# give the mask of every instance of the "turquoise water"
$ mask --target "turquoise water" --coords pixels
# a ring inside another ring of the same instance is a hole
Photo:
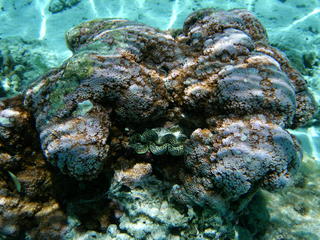
[[[219,10],[228,10],[236,8],[243,8],[253,12],[266,29],[270,44],[284,52],[294,67],[301,72],[319,107],[320,100],[320,0],[303,1],[299,0],[249,0],[245,1],[235,0],[224,1],[204,0],[80,0],[73,1],[54,0],[0,0],[0,98],[9,98],[25,91],[37,78],[46,73],[52,68],[58,67],[73,55],[67,47],[64,33],[71,28],[85,21],[101,18],[123,18],[146,24],[164,31],[181,29],[186,18],[194,11],[205,8],[215,8]],[[63,211],[67,219],[67,230],[56,238],[49,234],[47,239],[244,239],[288,240],[295,239],[320,239],[320,115],[318,111],[313,119],[304,127],[287,131],[296,136],[302,146],[303,162],[293,184],[282,191],[270,192],[263,190],[256,195],[240,217],[224,225],[218,226],[220,219],[214,221],[214,227],[208,219],[209,212],[199,216],[199,210],[188,206],[185,212],[168,204],[167,199],[156,190],[167,191],[163,183],[157,179],[149,180],[153,185],[143,185],[141,190],[132,190],[129,197],[114,195],[115,199],[128,197],[133,201],[131,206],[119,206],[115,200],[108,203],[114,214],[113,221],[98,218],[84,226],[84,217],[99,215],[97,209],[91,212],[87,209],[80,217],[74,213],[78,205],[66,201]],[[30,228],[18,236],[8,237],[10,226],[13,232],[18,230],[12,226],[19,225],[20,218],[0,218],[0,239],[46,239],[42,234],[32,235]],[[0,213],[6,215],[7,199],[0,190]],[[33,227],[40,232],[52,228],[54,223],[50,222],[49,226]],[[186,226],[195,224],[192,233],[182,233]],[[5,154],[1,155],[3,146],[0,141],[0,162],[5,159]],[[0,127],[5,125],[4,117],[0,114]],[[20,166],[14,166],[10,172],[19,171]],[[28,182],[23,178],[16,174],[19,182]],[[92,196],[82,196],[86,200],[91,201]],[[7,170],[0,168],[0,172],[5,175]],[[92,104],[90,100],[86,107],[90,108]],[[110,182],[105,181],[105,190]],[[37,213],[45,215],[46,210]],[[228,233],[222,234],[222,227]],[[36,215],[35,211],[29,214]],[[60,198],[59,205],[63,202]],[[142,232],[148,232],[145,236]]]

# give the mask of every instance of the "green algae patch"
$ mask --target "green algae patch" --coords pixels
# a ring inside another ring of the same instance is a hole
[[[80,80],[88,78],[93,74],[94,70],[94,61],[90,58],[89,54],[88,54],[82,53],[84,54],[78,54],[73,57],[66,65],[63,76],[66,79],[75,78],[78,80]]]
[[[50,109],[48,112],[49,116],[53,115],[65,107],[64,98],[67,95],[75,90],[79,85],[79,81],[74,77],[71,78],[66,80],[67,79],[62,79],[56,82],[54,86],[53,85],[54,90],[50,93],[49,97]]]
[[[108,34],[108,40],[107,40],[101,36],[101,39],[98,39],[91,43],[87,45],[83,45],[79,51],[80,52],[84,54],[89,53],[95,53],[101,55],[107,55],[111,56],[118,55],[119,53],[119,49],[125,49],[129,46],[128,45],[125,41],[123,30],[122,30],[114,29],[116,30],[112,30],[108,31],[107,36]]]
[[[94,36],[105,30],[112,29],[117,27],[122,23],[128,22],[128,20],[122,19],[111,19],[105,18],[107,19],[98,19],[86,22],[83,23],[71,29],[66,33],[65,37],[67,44],[68,48],[72,50],[73,51],[77,49],[80,45],[94,41]]]
[[[94,70],[94,62],[88,54],[78,54],[73,57],[66,63],[65,68],[63,72],[63,76],[57,81],[56,81],[52,87],[52,90],[49,97],[50,106],[49,115],[52,116],[58,111],[65,107],[64,98],[67,95],[73,92],[77,89],[80,84],[81,80],[89,78],[93,74]]]

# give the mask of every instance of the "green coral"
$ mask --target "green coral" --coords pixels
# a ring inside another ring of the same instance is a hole
[[[64,97],[78,88],[81,80],[88,78],[92,75],[94,71],[93,67],[94,63],[87,54],[80,54],[73,57],[73,61],[68,62],[65,66],[62,77],[54,84],[52,92],[49,95],[50,108],[49,112],[49,116],[53,115],[57,112],[65,107]]]
[[[48,113],[50,117],[53,116],[57,112],[65,107],[64,96],[74,91],[79,85],[78,79],[77,81],[74,77],[69,79],[69,81],[65,80],[57,81],[54,85],[54,89],[49,95],[50,109]]]
[[[69,61],[66,65],[64,71],[64,77],[65,79],[69,79],[73,77],[75,77],[79,80],[85,79],[90,77],[93,74],[94,70],[94,62],[91,58],[90,54],[84,53],[83,53],[73,56],[72,61]]]
[[[159,128],[149,129],[145,130],[142,134],[135,134],[130,137],[129,145],[134,149],[137,154],[145,154],[149,152],[157,156],[161,155],[168,154],[172,156],[182,156],[185,152],[185,148],[184,144],[187,138],[182,132],[182,128],[176,126],[169,128]]]

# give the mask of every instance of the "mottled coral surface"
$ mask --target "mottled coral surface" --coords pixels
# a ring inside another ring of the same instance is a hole
[[[27,128],[21,131],[37,131],[42,151],[47,161],[64,173],[80,181],[96,179],[105,169],[124,170],[140,162],[151,161],[149,173],[155,168],[158,175],[172,183],[171,197],[180,203],[217,208],[238,201],[247,200],[261,187],[272,190],[284,187],[297,169],[302,158],[298,142],[284,129],[300,127],[311,118],[315,110],[314,101],[302,76],[290,66],[284,54],[269,45],[265,30],[258,20],[249,12],[245,10],[219,11],[207,9],[192,13],[186,20],[182,30],[164,32],[146,25],[122,19],[100,19],[83,23],[70,30],[66,35],[67,43],[73,54],[60,68],[54,69],[40,79],[24,95],[24,109],[34,119],[35,129]],[[128,144],[129,137],[148,128],[167,128],[179,125],[187,137],[184,156],[137,156]],[[0,111],[2,141],[8,138],[12,141],[19,138],[19,132],[11,128],[10,106]],[[131,175],[127,181],[135,181]],[[173,165],[175,174],[170,174]]]
[[[271,177],[275,185],[280,186],[281,176],[289,177],[291,168],[295,168],[300,160],[299,156],[289,155],[284,151],[299,151],[293,139],[283,128],[300,126],[311,116],[314,110],[312,98],[307,89],[305,82],[298,72],[291,68],[283,54],[268,45],[265,30],[254,16],[245,10],[236,10],[225,12],[208,9],[196,12],[187,18],[183,30],[172,35],[168,32],[162,32],[145,25],[121,19],[105,19],[86,22],[70,30],[66,36],[68,45],[75,54],[59,68],[50,72],[26,93],[26,103],[35,118],[43,151],[48,160],[60,168],[63,172],[79,179],[91,179],[97,176],[108,156],[109,143],[108,142],[110,125],[125,127],[135,130],[143,124],[162,127],[166,120],[182,126],[190,133],[200,127],[213,132],[217,150],[213,154],[217,162],[208,163],[209,155],[203,148],[199,154],[205,155],[202,160],[192,153],[200,164],[224,165],[231,161],[234,169],[219,175],[223,179],[233,172],[245,176],[252,186],[257,182]],[[262,163],[277,160],[283,167],[266,170]],[[257,174],[239,166],[253,163],[258,162],[253,169]],[[234,182],[245,180],[240,176],[233,176]],[[255,146],[255,157],[250,152],[250,144]],[[265,142],[270,149],[256,145]],[[243,195],[252,187],[248,186],[247,190],[240,191]],[[205,147],[210,148],[213,143],[207,143]],[[265,169],[265,173],[258,173],[261,168]],[[199,126],[194,121],[205,122]],[[186,163],[190,163],[188,154]],[[277,140],[282,137],[287,141]],[[259,149],[264,153],[258,154]]]

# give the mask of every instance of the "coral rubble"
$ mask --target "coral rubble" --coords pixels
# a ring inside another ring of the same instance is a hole
[[[25,125],[22,132],[31,131],[25,135],[38,136],[44,159],[63,173],[81,182],[93,181],[105,173],[110,182],[110,189],[106,188],[107,196],[119,205],[119,226],[110,225],[109,234],[124,234],[136,239],[188,239],[201,236],[205,239],[229,239],[233,234],[230,225],[259,189],[276,190],[286,186],[300,165],[302,154],[296,139],[284,128],[295,128],[306,124],[312,117],[316,109],[314,101],[301,74],[291,67],[284,54],[269,45],[264,27],[251,13],[245,10],[217,11],[213,9],[205,9],[193,13],[186,19],[183,29],[172,32],[164,32],[146,25],[123,19],[100,19],[83,23],[71,29],[66,35],[67,44],[74,54],[60,67],[52,70],[31,86],[22,97],[24,102],[17,105],[30,119],[34,119],[35,128]],[[10,157],[10,149],[16,145],[5,145],[5,141],[14,142],[23,136],[15,124],[19,124],[21,113],[8,105],[16,99],[7,99],[0,113],[1,154],[9,160],[2,163],[19,161]],[[197,225],[206,209],[215,217],[195,232]],[[190,214],[197,208],[195,215]]]
[[[5,37],[7,38],[0,38],[0,98],[14,96],[24,91],[34,81],[49,69],[57,64],[57,58],[45,48],[47,46],[38,40],[29,40],[19,37]]]

